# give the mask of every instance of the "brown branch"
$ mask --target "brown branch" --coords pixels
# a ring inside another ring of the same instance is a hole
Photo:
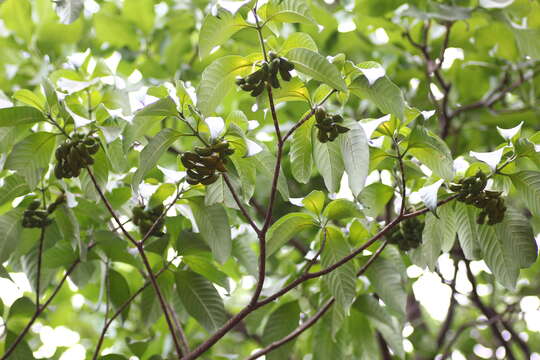
[[[451,290],[451,297],[447,315],[439,331],[437,338],[437,348],[441,348],[444,343],[446,336],[452,325],[455,314],[456,307],[457,301],[455,297],[456,291],[456,283],[458,267],[458,263],[455,263],[454,275],[450,284]]]
[[[335,297],[331,297],[312,317],[303,323],[292,332],[286,336],[268,345],[247,358],[247,360],[254,360],[281,346],[297,337],[312,326],[328,311],[335,301]],[[357,271],[357,276],[362,275],[373,262],[382,252],[388,243],[385,241],[361,268]]]
[[[393,220],[380,231],[364,244],[350,254],[335,263],[320,271],[301,275],[301,276],[275,293],[264,299],[255,303],[250,303],[245,307],[241,311],[231,318],[219,329],[211,336],[190,353],[182,358],[184,360],[193,360],[205,352],[217,342],[235,326],[248,315],[255,310],[275,300],[296,287],[300,284],[310,279],[322,276],[330,272],[349,261],[359,254],[365,249],[382,237],[394,226],[404,219],[422,215],[430,210],[425,208],[404,215]],[[438,202],[438,206],[445,204],[457,197],[457,195],[453,195]]]
[[[255,232],[258,234],[260,233],[260,230],[256,224],[243,205],[238,195],[233,187],[231,182],[227,175],[228,174],[222,174],[222,176],[235,201],[240,209],[244,217],[248,222]]]
[[[472,301],[476,306],[484,315],[488,320],[494,318],[498,318],[500,315],[495,312],[494,310],[486,306],[482,301],[477,291],[477,285],[475,277],[470,268],[469,262],[466,259],[465,262],[466,270],[468,279],[472,286],[471,297],[470,295]],[[505,348],[507,358],[511,360],[515,360],[516,359],[509,344],[503,337],[500,330],[497,325],[497,321],[494,321],[489,324],[492,333],[499,343],[499,344]]]
[[[36,310],[39,309],[40,299],[41,278],[42,258],[43,253],[44,239],[46,228],[47,227],[42,227],[40,233],[38,252],[37,272],[36,277]]]
[[[58,293],[70,274],[74,271],[77,265],[81,262],[81,258],[77,258],[70,266],[47,300],[39,307],[37,307],[35,312],[26,325],[19,333],[11,345],[5,351],[3,355],[0,360],[7,360],[19,344],[24,338],[34,323],[37,319],[50,304],[55,297]],[[90,243],[87,248],[88,251],[92,249],[97,243]]]
[[[105,205],[109,212],[128,240],[136,247],[143,262],[145,269],[157,296],[174,344],[178,357],[182,357],[182,351],[180,343],[176,337],[176,333],[174,325],[172,322],[164,296],[158,284],[147,257],[144,249],[144,245],[143,241],[136,241],[128,231],[124,227],[112,207],[112,206],[104,194],[95,177],[92,171],[89,167],[85,167],[102,201]]]

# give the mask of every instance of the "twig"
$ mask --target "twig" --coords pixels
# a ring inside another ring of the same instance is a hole
[[[404,219],[422,215],[430,210],[425,208],[404,215],[395,219],[388,224],[369,240],[364,244],[350,254],[335,263],[320,271],[311,273],[304,274],[292,282],[268,297],[255,303],[250,303],[245,307],[241,311],[231,318],[211,336],[190,353],[182,358],[184,360],[193,360],[205,352],[224,336],[237,324],[253,311],[263,306],[272,302],[293,289],[302,283],[310,279],[322,276],[334,270],[338,267],[346,263],[355,257],[372,244],[382,237],[392,228]],[[438,206],[445,204],[456,198],[458,195],[454,195],[438,202]]]
[[[281,346],[297,337],[312,326],[328,311],[335,301],[335,297],[331,297],[312,317],[303,323],[292,332],[286,336],[270,344],[247,358],[247,360],[254,360]],[[387,241],[385,241],[361,268],[357,271],[357,276],[362,275],[373,262],[382,252],[387,245]]]
[[[167,309],[167,305],[163,294],[158,284],[147,257],[144,249],[144,245],[143,241],[136,241],[128,231],[124,227],[116,214],[107,198],[106,198],[93,173],[89,167],[86,167],[86,169],[103,203],[104,203],[110,214],[116,222],[128,240],[136,247],[138,251],[157,296],[165,318],[178,356],[181,357],[182,353],[181,347],[179,341],[176,337],[176,331]]]
[[[477,289],[477,285],[476,280],[470,268],[469,263],[466,259],[465,262],[466,270],[468,279],[472,286],[471,296],[471,300],[482,313],[489,319],[500,316],[494,310],[489,308],[483,303],[478,294]],[[511,360],[515,360],[516,359],[509,344],[503,337],[500,330],[497,325],[495,321],[489,324],[492,333],[497,340],[498,340],[499,344],[505,348],[507,358]]]
[[[40,297],[41,279],[42,257],[43,253],[44,239],[46,228],[47,227],[42,227],[41,229],[39,241],[38,254],[37,272],[36,277],[36,312],[38,308],[39,310],[40,302]]]
[[[243,205],[230,180],[227,175],[228,174],[222,174],[222,176],[226,184],[234,199],[241,211],[243,215],[255,232],[259,235],[260,231],[258,227],[253,220]]]
[[[10,346],[5,351],[3,355],[0,360],[7,360],[19,344],[24,338],[34,323],[37,319],[49,305],[56,296],[67,279],[70,274],[74,271],[77,265],[81,262],[81,258],[77,258],[70,266],[47,300],[39,307],[37,308],[35,312],[26,325],[18,334],[17,336]],[[88,251],[92,249],[96,244],[94,243],[90,243],[87,248]]]

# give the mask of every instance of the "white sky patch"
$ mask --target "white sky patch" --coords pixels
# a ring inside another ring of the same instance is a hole
[[[445,70],[450,69],[453,64],[453,62],[457,59],[463,60],[464,58],[464,53],[463,49],[459,48],[450,47],[445,50],[444,55],[444,60],[442,64],[442,69]]]
[[[303,201],[304,197],[300,197],[298,198],[289,198],[289,202],[294,205],[299,207],[303,207],[304,206]]]
[[[369,85],[373,85],[378,79],[385,76],[385,70],[381,65],[377,64],[377,66],[369,67],[358,67],[367,79],[369,84]]]
[[[508,129],[504,129],[497,126],[497,130],[502,137],[506,140],[510,140],[521,132],[522,125],[524,124],[523,120],[520,124],[515,127]]]
[[[340,11],[336,13],[335,12],[335,17],[338,23],[338,32],[343,33],[350,32],[356,30],[356,25],[354,21],[354,16],[350,13],[344,11]]]
[[[349,200],[354,201],[354,196],[348,184],[348,174],[344,173],[341,179],[339,191],[335,194],[334,199],[345,199]]]
[[[373,120],[367,121],[360,121],[360,125],[361,125],[365,133],[367,138],[370,139],[375,131],[381,124],[390,120],[390,116],[389,114],[382,117]],[[369,82],[369,77],[364,73],[368,79]]]
[[[384,28],[379,27],[381,28],[378,28],[373,32],[368,35],[369,39],[371,40],[373,44],[378,45],[383,45],[387,43],[388,43],[389,39],[388,35],[384,29]]]
[[[409,84],[410,86],[412,91],[416,91],[417,90],[420,83],[420,80],[416,78],[412,78],[409,80]]]
[[[420,277],[423,273],[425,271],[421,268],[415,265],[408,266],[406,271],[409,278],[416,278]]]
[[[425,272],[413,285],[414,294],[418,300],[426,309],[433,318],[439,321],[443,321],[447,313],[450,302],[451,290],[448,285],[443,284],[439,276],[430,272]]]
[[[480,0],[480,6],[486,8],[504,8],[510,5],[515,1],[513,0]]]
[[[478,356],[482,358],[487,359],[491,358],[493,354],[493,352],[490,348],[484,347],[484,346],[480,344],[476,344],[473,349],[474,353]]]
[[[431,83],[430,86],[431,91],[433,95],[436,100],[441,100],[444,96],[444,95],[440,90],[435,84]]]
[[[86,355],[86,351],[83,345],[79,344],[78,344],[71,347],[63,353],[59,360],[84,360]]]
[[[468,168],[470,164],[469,163],[463,156],[458,156],[453,162],[453,166],[456,171],[456,173],[464,173]]]
[[[211,138],[216,139],[221,134],[225,127],[225,123],[222,117],[209,117],[204,120],[208,127],[210,131]]]

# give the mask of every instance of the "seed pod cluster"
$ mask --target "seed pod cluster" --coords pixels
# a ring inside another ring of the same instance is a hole
[[[181,155],[181,161],[187,170],[187,175],[186,180],[189,184],[194,185],[200,184],[209,185],[215,182],[218,178],[218,172],[227,172],[225,165],[228,157],[234,153],[234,149],[232,149],[227,141],[219,141],[207,147],[195,147],[193,152],[186,152]]]
[[[51,224],[52,220],[48,216],[55,211],[57,207],[65,201],[65,197],[62,193],[56,200],[47,207],[47,210],[39,210],[40,205],[40,201],[36,200],[30,203],[26,209],[23,214],[22,226],[26,228],[44,228]]]
[[[165,209],[164,205],[161,204],[151,209],[146,209],[142,206],[137,206],[133,208],[132,213],[133,214],[132,219],[133,223],[139,227],[140,235],[145,236],[164,211]],[[164,224],[164,216],[158,222],[150,234],[150,236],[154,236],[159,237],[165,235],[162,231]]]
[[[502,222],[506,209],[504,200],[501,196],[501,192],[485,190],[487,183],[487,177],[482,171],[478,171],[476,175],[461,179],[457,184],[450,185],[450,189],[455,192],[459,193],[457,200],[476,207],[482,209],[477,218],[477,224],[484,224],[487,217],[487,225],[493,225]]]
[[[55,156],[57,160],[57,163],[54,169],[55,176],[59,179],[76,177],[80,175],[81,169],[94,163],[93,155],[96,154],[99,149],[99,143],[97,139],[90,135],[75,134],[69,139],[68,139],[56,149]]]
[[[345,133],[349,131],[350,129],[339,124],[343,122],[343,117],[338,114],[333,115],[327,114],[325,110],[319,107],[315,112],[316,124],[314,125],[318,128],[317,139],[322,143],[331,142],[335,140],[339,134]]]
[[[386,236],[389,243],[397,245],[400,250],[405,251],[417,248],[421,244],[422,240],[422,232],[425,224],[416,217],[400,222],[398,226],[395,226]]]
[[[286,58],[280,57],[274,52],[270,50],[269,55],[270,62],[264,61],[259,69],[251,74],[243,78],[239,76],[236,80],[236,83],[242,90],[250,92],[251,96],[255,97],[259,95],[263,92],[266,83],[268,83],[274,88],[280,88],[280,83],[278,77],[278,72],[283,81],[290,81],[292,77],[290,73],[294,68],[294,64],[288,61]]]

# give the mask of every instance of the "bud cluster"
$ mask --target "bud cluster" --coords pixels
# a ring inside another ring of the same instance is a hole
[[[322,143],[331,142],[335,140],[339,134],[348,132],[350,129],[339,124],[343,122],[343,117],[337,114],[333,115],[327,114],[325,110],[321,108],[317,108],[315,112],[316,124],[314,125],[318,128],[317,139]]]
[[[294,68],[294,64],[288,61],[286,58],[280,57],[274,52],[270,51],[269,54],[270,61],[268,62],[264,61],[259,69],[251,74],[243,78],[239,76],[236,80],[236,83],[242,90],[250,92],[251,96],[255,97],[261,94],[263,91],[267,82],[274,88],[280,88],[280,83],[278,77],[278,73],[284,81],[290,81],[292,77],[290,73]]]
[[[32,201],[24,212],[23,215],[22,226],[26,228],[44,228],[51,224],[52,220],[48,216],[55,211],[57,207],[65,201],[65,197],[62,193],[56,200],[47,207],[47,210],[39,210],[41,202],[37,200]]]
[[[457,184],[452,184],[449,188],[453,191],[459,193],[457,200],[476,207],[482,209],[477,218],[477,224],[484,224],[487,216],[488,219],[487,224],[492,225],[499,223],[503,221],[506,208],[504,200],[501,196],[501,192],[485,190],[487,183],[487,177],[482,171],[478,171],[476,175],[461,179]]]
[[[227,141],[219,141],[207,147],[195,147],[193,152],[184,152],[181,156],[181,161],[187,170],[187,175],[186,180],[189,184],[194,185],[200,184],[209,185],[215,182],[218,178],[218,172],[226,172],[225,163],[227,162],[227,158],[234,153],[234,149],[232,149]]]
[[[146,209],[142,206],[138,206],[134,207],[132,211],[133,215],[132,219],[133,223],[139,227],[140,234],[143,236],[147,234],[150,230],[153,224],[158,220],[165,209],[164,205],[161,204],[151,209]],[[164,217],[161,217],[154,228],[150,234],[150,236],[154,236],[159,237],[165,235],[162,231],[164,224]]]
[[[390,231],[386,236],[389,243],[397,245],[400,250],[405,251],[417,248],[421,244],[422,240],[422,232],[425,224],[416,217],[412,217],[401,222]]]
[[[99,143],[96,138],[90,135],[74,134],[71,139],[68,139],[56,149],[55,155],[57,163],[54,169],[55,176],[59,179],[76,177],[80,175],[81,169],[94,163],[94,159],[92,157],[99,149]]]

